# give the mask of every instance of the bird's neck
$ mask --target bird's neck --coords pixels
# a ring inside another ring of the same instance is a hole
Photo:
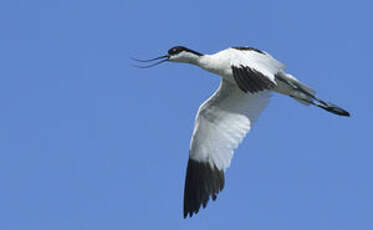
[[[218,70],[218,66],[216,66],[217,64],[214,60],[213,55],[202,55],[204,56],[200,56],[196,61],[196,63],[192,63],[196,65],[197,65],[202,68],[210,72],[218,74],[220,74],[216,71]]]
[[[207,69],[210,64],[211,64],[211,60],[210,55],[204,55],[200,56],[193,61],[195,62],[191,64],[194,64],[204,69]]]

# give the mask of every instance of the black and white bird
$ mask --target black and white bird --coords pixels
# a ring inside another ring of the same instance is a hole
[[[219,192],[223,189],[225,181],[224,172],[230,166],[234,151],[243,139],[268,103],[273,91],[290,97],[305,105],[313,105],[335,114],[343,116],[350,116],[347,111],[333,104],[315,96],[315,91],[284,71],[285,66],[264,51],[249,47],[231,47],[211,55],[205,55],[182,46],[177,46],[169,49],[167,55],[147,60],[135,60],[143,62],[162,60],[153,64],[139,67],[146,68],[165,62],[178,62],[196,65],[209,72],[220,75],[222,79],[220,85],[214,94],[199,107],[195,121],[194,129],[190,144],[190,149],[186,175],[184,195],[184,217],[198,213],[201,206],[206,207],[210,197],[215,200]]]

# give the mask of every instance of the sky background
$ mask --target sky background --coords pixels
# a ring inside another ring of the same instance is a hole
[[[373,3],[369,1],[193,1],[89,0],[53,1],[1,0],[0,8],[0,230],[127,229],[290,229],[315,230],[373,229],[373,132],[372,14]],[[265,50],[287,65],[287,71],[315,89],[320,97],[340,105],[353,115],[349,118],[336,116],[316,108],[304,106],[282,95],[274,95],[271,102],[242,144],[236,151],[230,168],[226,173],[226,187],[217,200],[191,219],[183,219],[182,210],[184,183],[189,144],[195,115],[199,105],[215,91],[221,79],[194,66],[167,63],[147,70],[133,68],[130,57],[146,58],[163,55],[174,45],[183,45],[203,53],[213,53],[231,46],[252,46]]]

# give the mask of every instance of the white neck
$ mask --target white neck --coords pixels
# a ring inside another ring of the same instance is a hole
[[[210,55],[205,55],[201,56],[197,58],[195,63],[191,63],[197,65],[202,68],[205,69],[209,68],[208,67],[211,63],[210,59],[211,61]]]
[[[220,69],[216,62],[214,57],[212,56],[214,55],[203,55],[198,58],[196,63],[192,63],[196,65],[197,65],[202,68],[210,72],[214,73],[219,74],[219,72],[218,70]]]
[[[171,56],[170,61],[177,62],[187,63],[199,66],[200,67],[209,72],[221,75],[223,74],[227,67],[225,64],[227,61],[227,59],[222,59],[215,55],[217,54],[210,55],[206,55],[206,54],[201,56],[193,54],[194,53],[182,53],[180,54],[175,56]]]

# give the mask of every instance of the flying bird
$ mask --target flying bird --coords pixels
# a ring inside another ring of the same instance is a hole
[[[243,139],[268,103],[273,91],[290,97],[305,105],[312,105],[341,116],[351,116],[347,111],[336,105],[321,99],[316,96],[315,90],[304,84],[290,74],[284,71],[285,66],[266,52],[252,47],[231,47],[211,55],[203,54],[182,46],[177,46],[168,50],[166,55],[147,60],[134,59],[140,62],[146,62],[159,61],[149,65],[140,65],[139,68],[148,68],[166,62],[176,62],[193,64],[209,72],[221,76],[221,83],[215,93],[200,106],[195,119],[194,129],[191,140],[186,175],[184,195],[184,218],[197,214],[202,205],[205,209],[210,197],[215,200],[218,194],[224,187],[225,179],[224,172],[230,166],[234,151]]]

